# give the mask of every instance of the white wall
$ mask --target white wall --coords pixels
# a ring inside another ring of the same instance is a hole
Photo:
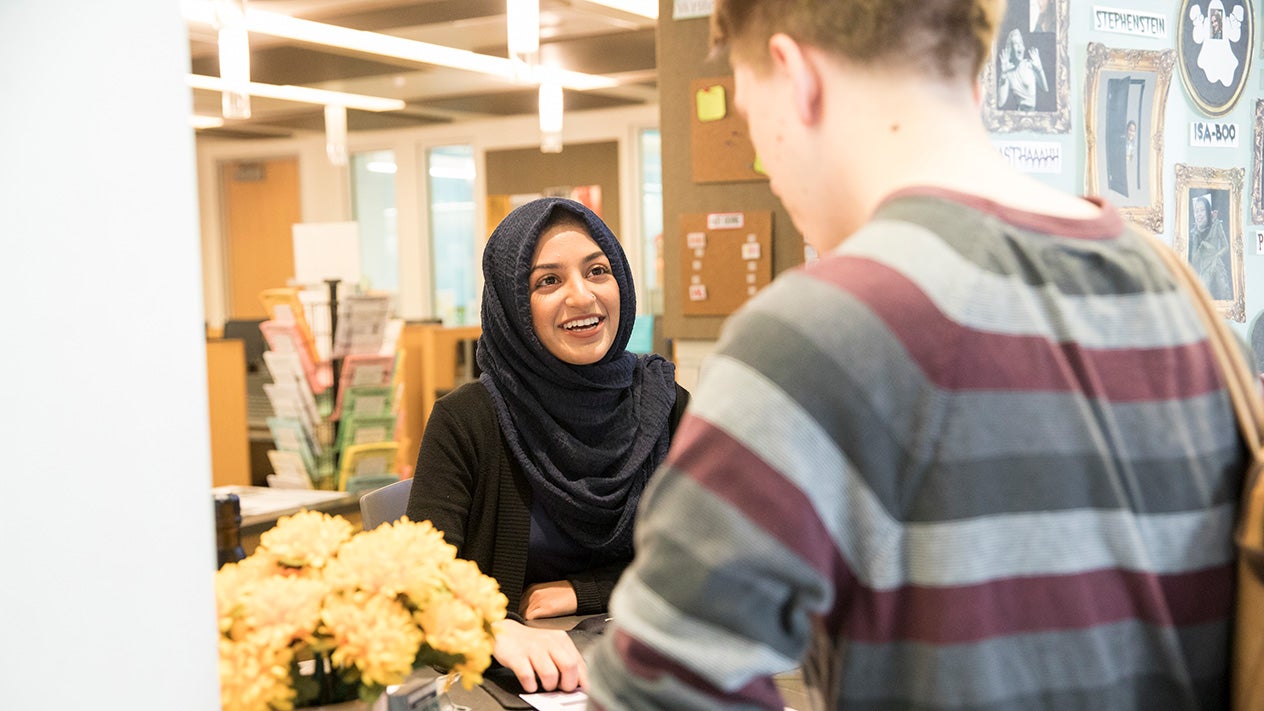
[[[399,316],[410,319],[433,316],[430,289],[430,247],[426,215],[425,152],[431,147],[458,144],[472,145],[480,168],[475,184],[475,204],[485,205],[486,188],[482,157],[489,151],[539,145],[538,119],[533,116],[517,117],[385,131],[351,133],[348,151],[393,150],[397,161],[396,184],[400,269]],[[352,220],[348,169],[332,166],[326,157],[323,133],[291,139],[237,140],[198,138],[197,153],[204,267],[204,294],[207,323],[219,327],[227,316],[225,258],[221,229],[218,167],[221,162],[284,156],[298,156],[301,193],[301,217],[307,222]],[[563,137],[567,143],[619,142],[621,224],[611,226],[620,237],[634,270],[635,282],[642,283],[642,258],[637,131],[658,126],[658,105],[567,113]],[[481,207],[478,212],[480,239],[484,239],[494,226],[485,225]],[[638,304],[649,304],[647,295],[638,293]],[[474,271],[482,277],[478,263]]]
[[[92,1],[6,0],[0,3],[0,240],[0,308],[3,427],[0,436],[6,508],[0,519],[0,541],[4,542],[0,621],[5,652],[0,667],[0,706],[11,710],[100,705],[138,709],[219,709],[213,588],[215,560],[192,129],[188,129],[187,38],[178,3],[167,0]]]

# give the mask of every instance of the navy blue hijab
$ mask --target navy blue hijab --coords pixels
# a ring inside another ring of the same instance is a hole
[[[483,331],[476,351],[481,381],[490,394],[511,455],[530,481],[534,500],[560,529],[586,549],[623,559],[631,554],[634,512],[648,478],[665,456],[670,442],[669,415],[675,401],[674,365],[658,355],[638,356],[626,350],[635,318],[635,292],[627,259],[617,239],[600,218],[581,203],[563,198],[541,198],[513,210],[490,235],[483,257],[484,289],[481,312]],[[619,290],[619,325],[611,347],[602,359],[590,365],[572,365],[557,358],[544,347],[534,330],[530,302],[530,274],[537,241],[562,213],[569,213],[587,226],[587,232],[608,258]]]

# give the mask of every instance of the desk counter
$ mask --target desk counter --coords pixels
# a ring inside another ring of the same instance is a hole
[[[502,705],[488,690],[477,686],[472,689],[465,689],[459,683],[448,692],[448,697],[457,708],[464,708],[470,711],[502,711],[507,708],[525,709],[529,706],[524,702],[510,706]],[[783,697],[786,709],[804,711],[810,707],[800,671],[795,670],[775,676],[774,680]],[[588,616],[566,616],[529,621],[528,625],[533,627],[569,630]]]

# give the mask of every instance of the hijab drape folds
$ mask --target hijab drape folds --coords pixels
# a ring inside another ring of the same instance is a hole
[[[632,526],[637,502],[650,475],[666,454],[669,443],[669,414],[675,402],[674,365],[658,355],[638,356],[626,350],[635,317],[635,294],[628,262],[619,242],[600,218],[581,203],[561,198],[542,198],[515,209],[495,229],[486,246],[483,259],[485,284],[481,311],[483,332],[477,350],[480,379],[492,397],[501,430],[515,459],[531,482],[534,499],[565,533],[589,550],[618,558],[631,554]],[[619,327],[610,349],[598,363],[574,366],[555,357],[542,344],[533,328],[529,279],[536,244],[558,210],[571,213],[585,224],[591,237],[607,256],[620,293]]]

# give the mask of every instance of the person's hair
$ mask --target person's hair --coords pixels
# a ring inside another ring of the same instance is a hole
[[[711,26],[712,49],[726,49],[733,55],[759,68],[768,66],[768,38],[777,33],[784,33],[799,43],[827,51],[857,64],[911,69],[945,78],[976,78],[989,55],[1005,5],[1003,0],[715,0]]]

